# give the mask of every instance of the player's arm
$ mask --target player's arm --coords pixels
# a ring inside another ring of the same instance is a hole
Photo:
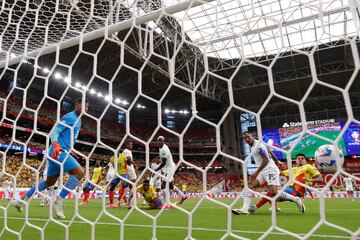
[[[69,117],[66,115],[65,115],[61,118],[61,122],[56,124],[55,128],[53,130],[50,134],[50,137],[53,149],[52,158],[57,159],[60,155],[60,151],[61,153],[62,149],[58,142],[58,139],[59,135],[68,127],[64,124],[72,125],[68,123],[70,123],[70,117]]]
[[[308,168],[307,166],[307,170],[311,175],[312,177],[308,179],[309,178],[305,178],[304,180],[312,183],[321,183],[323,182],[323,178],[321,174],[314,166],[308,165],[307,164]]]
[[[260,172],[266,167],[269,162],[269,160],[266,155],[265,151],[263,149],[259,148],[259,153],[262,159],[261,165],[257,168],[256,172],[252,174],[249,178],[250,181],[255,181],[255,180]]]
[[[280,167],[284,164],[283,163],[279,161],[275,154],[269,149],[268,150],[268,151],[270,154],[275,163],[278,167]]]
[[[132,163],[134,167],[137,171],[138,169],[138,167],[135,163],[133,159],[131,159],[131,165]]]
[[[153,171],[157,171],[156,172],[162,169],[166,164],[166,159],[162,159],[162,161],[158,168]]]

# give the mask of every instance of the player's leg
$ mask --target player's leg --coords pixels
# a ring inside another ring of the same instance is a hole
[[[128,186],[128,183],[126,182],[129,178],[128,174],[122,174],[121,177],[126,180],[122,180],[121,183],[121,187],[120,187],[118,199],[116,203],[115,202],[115,207],[116,207],[120,206],[120,202],[122,198],[123,199],[126,205],[127,203],[126,195],[125,193]]]
[[[38,183],[37,187],[40,192],[47,188],[47,187],[51,186],[55,184],[58,178],[60,172],[60,168],[59,165],[54,162],[50,160],[48,160],[48,164],[47,175],[46,179]],[[36,185],[33,185],[25,194],[24,196],[19,199],[15,199],[12,201],[12,205],[20,212],[24,211],[23,210],[23,206],[25,205],[25,201],[26,201],[32,197],[35,192],[36,188]]]
[[[304,213],[306,209],[305,210],[305,206],[301,199],[302,195],[298,192],[297,192],[293,186],[288,186],[285,190],[281,192],[280,197],[276,200],[279,201],[290,201],[295,203],[298,207],[300,212]]]
[[[5,190],[5,199],[10,200],[10,191],[7,187]]]
[[[115,188],[119,183],[121,179],[118,177],[117,177],[113,179],[110,184],[109,189],[109,204],[105,207],[109,208],[113,208],[114,206],[114,192]]]
[[[174,181],[173,181],[169,183],[169,187],[170,189],[178,194],[180,198],[175,204],[177,205],[181,205],[187,198],[187,197],[174,183]]]
[[[348,194],[348,198],[352,200],[350,201],[354,201],[353,195],[353,191],[352,190],[348,190],[347,192]]]
[[[84,170],[76,160],[70,154],[69,157],[65,151],[64,151],[60,153],[59,161],[64,162],[64,172],[68,173],[69,175],[68,181],[67,181],[62,189],[61,189],[59,194],[55,199],[53,206],[55,212],[57,217],[61,219],[64,219],[65,217],[63,213],[63,207],[62,209],[64,199],[68,196],[69,192],[75,189],[84,175]]]
[[[243,194],[243,199],[244,197],[243,203],[243,207],[239,209],[232,209],[232,213],[236,215],[248,215],[252,197],[252,193],[250,191],[246,190],[245,190]],[[249,188],[252,189],[253,189],[259,186],[265,181],[260,174],[255,181],[249,183]]]
[[[83,188],[83,193],[84,197],[82,203],[81,201],[80,205],[85,205],[88,201],[89,196],[90,192],[89,185],[91,184],[88,182],[86,182]]]
[[[46,198],[47,200],[46,196],[48,193],[47,189],[49,188],[47,188],[43,191],[43,195],[41,196],[40,207],[44,207],[46,204]]]

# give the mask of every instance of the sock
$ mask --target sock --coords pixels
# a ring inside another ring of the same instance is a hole
[[[252,195],[250,192],[246,192],[245,194],[244,192],[244,197],[243,208],[247,210],[249,209],[251,201]]]
[[[83,202],[86,202],[88,200],[89,194],[88,196],[89,193],[88,192],[84,192],[84,197]]]
[[[259,208],[265,204],[265,203],[269,202],[271,205],[271,202],[267,199],[263,197],[264,198],[261,198],[255,206],[258,208]],[[269,192],[265,194],[267,195],[265,196],[272,197],[272,193],[271,195]]]
[[[123,195],[123,199],[125,203],[126,205],[127,203],[127,201],[126,194]]]
[[[46,180],[41,181],[38,185],[38,190],[41,191],[42,191],[48,187]],[[35,191],[35,186],[34,184],[28,192],[26,192],[25,196],[26,198],[30,198],[34,193]]]
[[[118,201],[120,202],[122,197],[124,196],[125,190],[124,188],[121,188],[119,192]]]
[[[297,201],[297,197],[296,197],[285,192],[283,192],[279,195],[281,196],[278,198],[280,201],[288,201],[295,202]]]
[[[185,197],[185,194],[176,186],[174,186],[173,189],[175,192],[181,196],[181,198]]]
[[[114,191],[110,191],[109,194],[109,200],[110,204],[113,204],[114,198]]]
[[[65,184],[65,187],[71,190],[75,189],[79,182],[80,182],[79,179],[77,179],[74,175],[70,175],[68,180]],[[59,194],[62,199],[65,199],[66,197],[69,193],[69,191],[64,188],[63,188],[60,193],[61,194]]]

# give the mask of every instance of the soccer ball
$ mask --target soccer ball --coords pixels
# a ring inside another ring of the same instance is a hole
[[[320,146],[316,151],[315,154],[315,160],[319,167],[323,172],[332,172],[337,170],[337,166],[336,163],[337,161],[341,164],[339,165],[342,166],[344,162],[344,157],[342,152],[339,148],[335,146],[330,144]]]

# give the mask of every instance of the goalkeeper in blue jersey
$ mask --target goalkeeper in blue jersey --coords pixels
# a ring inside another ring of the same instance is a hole
[[[57,217],[61,219],[65,219],[62,207],[64,199],[65,199],[71,190],[75,189],[78,184],[84,175],[84,170],[77,161],[70,153],[80,131],[81,123],[79,116],[83,110],[82,107],[82,98],[75,100],[75,110],[66,114],[61,118],[61,122],[57,124],[50,134],[51,144],[48,155],[48,161],[47,176],[46,180],[39,182],[36,189],[35,185],[20,199],[13,201],[13,205],[19,212],[23,212],[23,207],[26,201],[32,197],[36,190],[40,192],[55,184],[59,177],[62,165],[64,172],[69,174],[68,180],[54,201],[52,206]],[[84,111],[86,112],[88,108],[88,102],[85,102],[85,107]]]

